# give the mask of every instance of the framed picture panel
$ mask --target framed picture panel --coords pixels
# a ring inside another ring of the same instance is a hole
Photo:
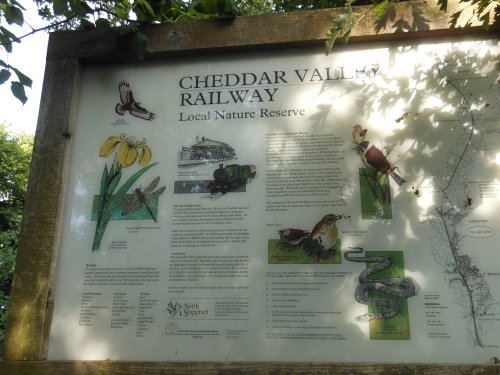
[[[8,372],[31,369],[43,372],[177,372],[306,373],[310,371],[340,373],[468,373],[474,369],[495,374],[500,339],[498,241],[500,222],[496,214],[500,207],[499,152],[500,43],[497,36],[474,27],[456,32],[431,19],[437,12],[423,3],[396,6],[396,15],[407,22],[411,31],[377,30],[372,19],[355,29],[351,41],[326,54],[321,43],[337,10],[237,18],[230,24],[206,21],[146,28],[151,54],[145,62],[127,63],[115,48],[116,33],[105,31],[56,33],[51,36],[9,325],[2,367]]]

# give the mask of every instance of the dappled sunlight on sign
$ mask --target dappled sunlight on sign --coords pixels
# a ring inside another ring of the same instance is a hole
[[[177,64],[176,59],[138,66],[85,67],[82,77],[68,188],[57,278],[54,321],[49,342],[49,358],[86,359],[117,359],[215,361],[338,361],[387,362],[389,352],[397,354],[395,361],[422,362],[475,362],[490,358],[495,349],[483,347],[480,355],[470,355],[482,343],[499,344],[486,330],[474,332],[468,328],[488,315],[474,315],[466,301],[473,299],[486,308],[480,313],[495,314],[487,297],[500,302],[494,254],[489,248],[500,222],[495,212],[500,193],[495,175],[499,163],[496,94],[481,88],[498,75],[490,61],[498,55],[498,42],[436,43],[425,45],[344,47],[326,57],[319,48],[260,53],[209,57]],[[148,139],[149,167],[132,163],[127,170],[100,156],[99,146],[109,141],[130,139],[116,160],[136,157],[139,139]],[[116,109],[131,101],[122,97],[127,86],[154,116],[144,119]],[[419,350],[434,345],[436,336],[454,351],[438,353]],[[445,326],[425,319],[435,311],[442,313]],[[486,278],[478,255],[492,274]],[[92,241],[98,234],[103,240],[95,247]],[[78,327],[79,317],[88,326]]]

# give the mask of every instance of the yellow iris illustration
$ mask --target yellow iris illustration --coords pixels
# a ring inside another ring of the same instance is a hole
[[[119,144],[118,150],[115,156],[121,167],[125,168],[131,166],[139,158],[139,165],[144,166],[151,160],[152,154],[151,149],[146,144],[146,140],[137,141],[135,137],[127,137],[125,133],[123,133],[119,136],[110,136],[103,144],[100,151],[99,156],[104,157],[111,155]]]

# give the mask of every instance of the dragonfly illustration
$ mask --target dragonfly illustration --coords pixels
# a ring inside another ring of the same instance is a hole
[[[154,191],[161,177],[157,176],[150,184],[147,188],[143,190],[139,187],[133,190],[134,194],[118,202],[118,206],[122,207],[122,211],[121,215],[125,216],[133,212],[138,210],[144,206],[151,217],[156,224],[157,222],[157,218],[153,212],[150,206],[151,201],[152,201],[161,195],[167,187],[163,186]]]

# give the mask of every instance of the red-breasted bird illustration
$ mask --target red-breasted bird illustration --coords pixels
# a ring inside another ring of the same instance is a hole
[[[119,85],[119,89],[120,99],[121,103],[116,104],[115,109],[116,113],[123,116],[128,110],[131,115],[139,118],[150,121],[155,119],[155,114],[149,111],[145,108],[141,106],[141,103],[135,101],[132,91],[128,82],[122,81]]]
[[[352,137],[357,146],[357,152],[363,156],[363,161],[368,165],[374,168],[377,172],[390,175],[398,185],[402,185],[405,181],[400,175],[396,173],[391,165],[382,151],[365,139],[365,136],[368,131],[358,124],[353,127]]]
[[[400,175],[395,172],[393,168],[388,161],[382,151],[372,144],[371,145],[368,141],[367,144],[360,144],[364,151],[363,155],[365,162],[372,167],[378,172],[385,174],[389,174],[399,186],[406,182]]]
[[[277,232],[279,233],[281,242],[286,245],[294,246],[298,245],[310,236],[310,232],[305,230],[293,228],[287,228],[285,229],[281,229]]]

